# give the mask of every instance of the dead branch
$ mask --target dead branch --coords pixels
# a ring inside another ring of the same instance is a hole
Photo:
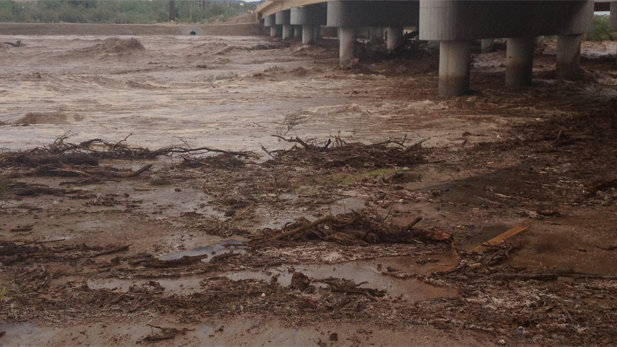
[[[366,295],[372,297],[385,297],[386,291],[379,290],[370,288],[361,288],[359,287],[367,282],[363,282],[356,285],[355,281],[331,277],[323,280],[315,281],[313,282],[319,282],[327,284],[333,292],[337,292],[349,294],[357,294]]]
[[[276,137],[283,140],[287,142],[296,143],[297,143],[303,146],[304,148],[309,149],[313,148],[315,147],[308,144],[299,138],[299,137],[287,139],[281,136],[277,135],[273,135],[271,136]]]
[[[161,341],[163,340],[174,339],[177,334],[171,333],[165,333],[163,334],[153,335],[149,335],[143,338],[143,341],[152,342]]]
[[[190,265],[199,262],[204,259],[208,257],[207,253],[202,255],[194,256],[184,256],[178,259],[167,260],[163,260],[155,259],[150,261],[140,262],[144,267],[155,268],[167,268]]]
[[[415,218],[411,223],[407,225],[406,229],[410,230],[418,223],[424,218],[420,216],[419,216]]]
[[[15,43],[11,42],[4,42],[1,44],[6,44],[10,45],[14,47],[19,47],[23,44],[21,44],[21,40],[17,40]]]
[[[149,324],[147,325],[153,328],[159,329],[163,332],[160,334],[152,334],[147,336],[143,338],[143,341],[154,342],[164,340],[173,339],[179,334],[185,335],[187,331],[192,331],[195,329],[182,328],[184,329],[170,328],[165,328]]]
[[[100,252],[93,255],[90,257],[92,258],[104,255],[106,255],[121,252],[128,250],[131,245],[129,244],[127,245],[126,245],[110,249],[110,250]]]
[[[23,226],[19,226],[15,228],[10,229],[9,231],[12,232],[28,232],[33,230],[33,226],[31,225],[27,225]]]
[[[497,273],[490,276],[495,279],[506,280],[525,280],[550,281],[558,280],[558,276],[555,274],[535,274],[513,273]]]
[[[121,178],[128,178],[135,177],[148,170],[153,166],[152,164],[148,164],[142,167],[138,170],[134,172],[126,174],[112,172],[111,175],[112,177]]]
[[[323,218],[322,218],[315,221],[311,223],[297,228],[287,232],[285,232],[276,236],[275,235],[275,239],[279,240],[286,237],[292,236],[308,229],[314,228],[320,224],[330,221],[334,220],[334,216],[328,216]]]

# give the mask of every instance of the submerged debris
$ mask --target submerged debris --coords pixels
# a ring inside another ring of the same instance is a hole
[[[405,227],[399,227],[391,224],[387,224],[377,216],[371,215],[368,211],[354,212],[335,216],[327,216],[312,222],[302,219],[288,225],[285,229],[280,231],[268,229],[262,231],[262,235],[253,238],[252,244],[267,243],[267,239],[280,240],[297,240],[318,239],[345,244],[382,243],[411,243],[431,241],[451,241],[451,235],[438,230],[430,231],[419,229],[412,229],[415,223]]]

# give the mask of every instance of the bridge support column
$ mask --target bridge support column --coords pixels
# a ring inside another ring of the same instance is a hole
[[[439,94],[443,96],[459,96],[469,94],[470,51],[471,43],[468,41],[441,41],[440,46],[439,79]]]
[[[357,27],[339,27],[339,37],[340,47],[339,56],[341,65],[350,65],[351,61],[355,56],[356,52],[357,34]]]
[[[290,25],[283,25],[282,28],[282,39],[290,39],[293,35],[293,27]]]
[[[507,41],[506,64],[506,86],[526,86],[531,85],[533,68],[533,59],[535,47],[534,37],[524,37],[522,38],[508,38]]]
[[[302,26],[301,33],[302,31],[302,40],[303,44],[309,44],[314,42],[318,38],[319,28],[320,25],[325,25],[327,21],[327,5],[323,4],[311,5],[295,7],[291,8],[290,13],[290,23],[293,25],[297,25]]]
[[[401,46],[404,42],[403,27],[388,27],[387,30],[387,50],[390,51],[394,50]]]
[[[313,41],[316,41],[320,39],[320,26],[316,25],[314,28]]]
[[[293,27],[291,26],[290,19],[290,10],[283,10],[285,11],[280,11],[276,12],[275,17],[275,24],[277,25],[281,25],[282,27],[282,38],[284,39],[288,39],[292,37],[293,35]]]
[[[305,44],[310,44],[314,42],[314,35],[315,29],[313,26],[305,25],[303,26],[302,27],[302,43]]]
[[[327,26],[340,28],[340,50],[341,64],[348,64],[355,52],[356,41],[357,35],[356,28],[363,27],[392,27],[417,26],[419,22],[419,2],[415,1],[351,1],[329,1],[327,4]]]
[[[294,26],[293,29],[295,39],[296,38],[300,38],[302,35],[302,28],[298,26]]]
[[[491,39],[481,39],[481,52],[484,53],[489,53],[494,52],[495,48],[495,41],[492,37]]]
[[[281,35],[280,32],[280,27],[275,25],[270,27],[270,36],[273,37],[279,37]]]
[[[563,35],[558,37],[557,50],[556,77],[559,79],[572,80],[576,78],[580,70],[580,55],[582,35]]]
[[[270,28],[270,36],[275,37],[280,35],[279,27],[276,24],[276,18],[275,14],[273,14],[264,17],[264,26]]]

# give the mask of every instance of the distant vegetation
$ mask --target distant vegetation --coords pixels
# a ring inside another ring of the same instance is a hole
[[[105,23],[128,24],[145,24],[168,21],[169,15],[169,0],[52,0],[25,2],[17,2],[9,0],[0,0],[0,22],[43,23],[55,23],[59,22],[78,23]],[[183,22],[208,22],[225,21],[241,14],[247,13],[248,10],[255,10],[255,4],[248,3],[206,2],[204,7],[201,1],[175,0],[175,11],[176,21]]]
[[[610,30],[610,21],[609,16],[603,15],[605,16],[594,16],[594,27],[592,33],[587,34],[587,40],[592,41],[598,41],[613,40],[613,34]]]

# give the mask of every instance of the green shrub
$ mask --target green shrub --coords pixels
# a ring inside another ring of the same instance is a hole
[[[612,40],[612,34],[610,30],[610,20],[608,16],[595,16],[594,18],[593,31],[587,35],[586,39],[590,41],[597,41]]]
[[[150,1],[132,0],[51,0],[32,2],[16,3],[10,0],[0,0],[0,22],[14,22],[47,23],[59,22],[82,23],[105,23],[144,24],[156,22],[164,22],[168,21],[169,0],[154,0]],[[198,2],[190,0],[176,0],[176,15],[180,22],[207,22],[224,21],[244,13],[248,10],[255,10],[256,4],[246,3],[244,7],[239,4],[213,3],[206,3],[205,9],[201,7]]]

